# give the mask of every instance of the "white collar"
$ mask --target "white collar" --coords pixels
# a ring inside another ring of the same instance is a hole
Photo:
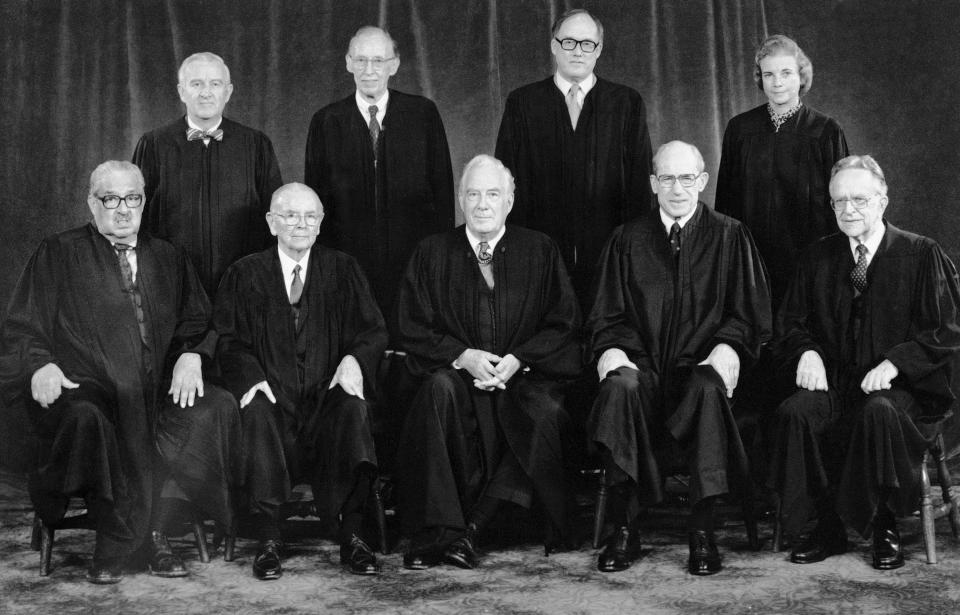
[[[475,254],[478,254],[478,250],[479,244],[482,240],[470,230],[468,226],[464,225],[467,238]],[[486,241],[492,254],[498,242],[501,240],[505,233],[506,225],[504,225],[496,235]]]
[[[288,292],[293,279],[293,271],[298,264],[301,268],[301,281],[306,283],[306,275],[309,263],[310,250],[309,249],[300,261],[296,261],[282,251],[278,244],[277,249],[286,287]]]
[[[574,83],[563,78],[557,71],[554,76],[555,85],[556,85],[565,98],[567,96],[570,89]],[[580,95],[584,96],[593,88],[596,83],[596,77],[592,72],[578,84],[580,88]]]
[[[363,98],[359,91],[355,91],[355,100],[359,111],[364,119],[365,123],[369,123],[369,106],[376,105],[378,109],[377,114],[378,123],[382,126],[389,98],[389,89],[387,89],[381,97],[372,104]]]
[[[207,132],[212,131],[218,129],[221,124],[223,120],[223,116],[220,117],[215,125],[209,129],[205,129],[195,124],[192,120],[189,115],[186,115],[187,123],[189,128],[195,129]]]
[[[881,229],[863,243],[867,249],[867,263],[869,264],[875,255],[885,234],[886,226],[881,220]],[[852,237],[848,237],[853,257],[856,262],[858,257],[857,252],[857,247],[860,242]]]
[[[672,226],[675,222],[678,223],[681,229],[683,228],[696,212],[698,207],[700,206],[698,201],[697,206],[693,208],[691,212],[679,218],[674,218],[666,214],[662,207],[658,208],[662,224],[663,224],[668,235]]]

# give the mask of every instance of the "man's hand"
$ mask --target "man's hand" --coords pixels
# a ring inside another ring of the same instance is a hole
[[[898,376],[899,372],[898,368],[889,360],[885,359],[866,374],[861,383],[861,388],[865,394],[869,394],[876,391],[890,389],[892,380]]]
[[[256,384],[241,397],[240,402],[240,407],[241,409],[247,406],[255,396],[258,391],[263,393],[270,401],[272,403],[276,404],[276,399],[266,379]]]
[[[49,363],[35,371],[31,379],[31,388],[32,398],[44,408],[47,408],[60,397],[63,388],[72,389],[78,388],[79,384],[73,382],[67,378],[57,364]]]
[[[202,363],[200,355],[196,353],[183,353],[178,359],[173,369],[170,389],[167,393],[172,395],[174,404],[178,404],[183,408],[194,405],[195,397],[203,397],[204,393],[202,374]]]
[[[726,388],[726,393],[728,398],[732,398],[735,389],[738,383],[740,364],[739,358],[735,350],[725,343],[718,343],[705,360],[698,365],[711,365],[720,376]]]
[[[465,369],[474,377],[475,381],[486,382],[498,376],[497,371],[494,365],[502,360],[498,355],[477,349],[465,349],[455,362],[459,369]]]
[[[803,353],[798,363],[796,378],[796,385],[801,388],[811,391],[828,391],[828,386],[826,372],[822,359],[816,351],[812,350],[808,350]]]
[[[473,383],[476,388],[487,391],[490,391],[496,388],[502,389],[506,388],[506,384],[521,367],[521,363],[513,354],[509,354],[500,359],[497,363],[494,369],[496,375],[489,379],[482,381],[478,379],[474,379]]]
[[[624,351],[618,348],[609,348],[603,352],[598,361],[597,369],[599,380],[602,381],[610,371],[625,366],[635,370],[639,370],[636,364],[630,361]]]
[[[339,364],[328,389],[332,389],[335,385],[339,384],[344,391],[349,394],[364,399],[363,386],[363,376],[362,371],[357,361],[353,356],[348,354],[344,356]]]

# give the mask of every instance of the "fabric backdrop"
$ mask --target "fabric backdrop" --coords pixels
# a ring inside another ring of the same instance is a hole
[[[273,2],[238,0],[0,0],[0,207],[0,307],[5,305],[22,268],[41,237],[89,220],[85,197],[89,172],[107,158],[129,159],[140,134],[183,114],[176,90],[176,70],[184,56],[207,49],[225,57],[235,88],[226,115],[264,131],[274,142],[285,181],[302,180],[306,132],[311,116],[318,108],[353,92],[353,82],[343,60],[349,40],[359,26],[372,23],[386,28],[398,42],[401,65],[390,86],[430,97],[437,103],[446,127],[456,173],[476,152],[492,153],[504,101],[510,90],[552,73],[549,26],[558,14],[575,5],[597,13],[605,25],[605,42],[597,73],[631,86],[645,96],[654,145],[677,137],[699,145],[715,178],[723,130],[729,118],[766,100],[752,81],[753,51],[766,34],[782,32],[795,38],[814,62],[815,80],[806,103],[836,118],[844,127],[852,153],[873,153],[889,177],[891,222],[938,239],[955,260],[960,256],[960,210],[954,201],[959,187],[955,86],[960,80],[960,48],[953,39],[960,26],[960,7],[955,0],[601,0],[572,3],[558,0],[278,0]],[[0,462],[17,452],[9,447],[0,447]],[[713,202],[712,180],[704,199]]]

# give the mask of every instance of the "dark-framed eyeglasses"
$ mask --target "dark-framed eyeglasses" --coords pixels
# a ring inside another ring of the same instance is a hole
[[[671,175],[659,175],[656,179],[661,186],[668,189],[672,188],[676,182],[679,182],[682,187],[688,188],[694,186],[696,182],[702,173],[696,174],[685,174],[677,176]]]
[[[561,48],[566,51],[572,51],[579,45],[581,50],[585,53],[592,53],[596,50],[600,43],[588,39],[584,40],[578,40],[570,38],[561,39],[554,37],[556,41],[560,44]]]
[[[125,203],[128,208],[133,209],[139,208],[143,202],[143,195],[138,193],[132,193],[122,197],[118,195],[110,194],[100,197],[96,197],[102,204],[104,208],[110,210],[118,208],[121,202]]]
[[[860,211],[868,207],[873,199],[880,194],[875,194],[868,197],[859,196],[855,197],[846,197],[838,199],[831,199],[831,206],[835,212],[839,213],[844,211],[849,203],[858,211]]]
[[[377,57],[369,58],[361,56],[355,57],[350,57],[353,68],[357,70],[364,70],[368,62],[374,70],[379,71],[383,69],[387,63],[397,58],[394,56],[389,58]]]
[[[302,220],[307,227],[312,227],[318,225],[321,219],[321,216],[317,214],[303,214],[290,212],[284,213],[274,212],[270,212],[271,217],[278,219],[289,227],[295,227],[299,225]]]

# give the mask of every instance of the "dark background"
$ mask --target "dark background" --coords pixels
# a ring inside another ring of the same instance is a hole
[[[597,74],[636,88],[648,102],[648,121],[654,144],[677,138],[693,142],[703,150],[709,172],[715,177],[723,129],[730,117],[766,101],[752,80],[754,50],[767,34],[784,33],[796,39],[813,61],[816,79],[804,102],[836,118],[845,129],[851,153],[873,153],[887,174],[891,199],[887,217],[894,223],[938,239],[956,261],[960,255],[960,227],[956,92],[960,76],[960,4],[955,0],[642,0],[567,2],[555,0],[319,0],[315,1],[91,0],[0,0],[0,208],[0,306],[5,306],[21,270],[41,237],[89,220],[85,197],[89,172],[106,158],[129,159],[139,135],[184,113],[176,91],[176,71],[182,58],[196,51],[212,51],[225,57],[235,89],[226,115],[264,131],[274,142],[285,181],[302,180],[305,137],[311,115],[320,107],[352,93],[354,86],[343,61],[349,39],[360,25],[375,24],[386,28],[398,41],[402,64],[390,86],[431,97],[439,106],[450,142],[455,173],[477,152],[492,153],[504,101],[510,90],[552,73],[548,26],[561,11],[581,5],[600,16],[606,32]],[[712,180],[704,199],[713,202]]]

